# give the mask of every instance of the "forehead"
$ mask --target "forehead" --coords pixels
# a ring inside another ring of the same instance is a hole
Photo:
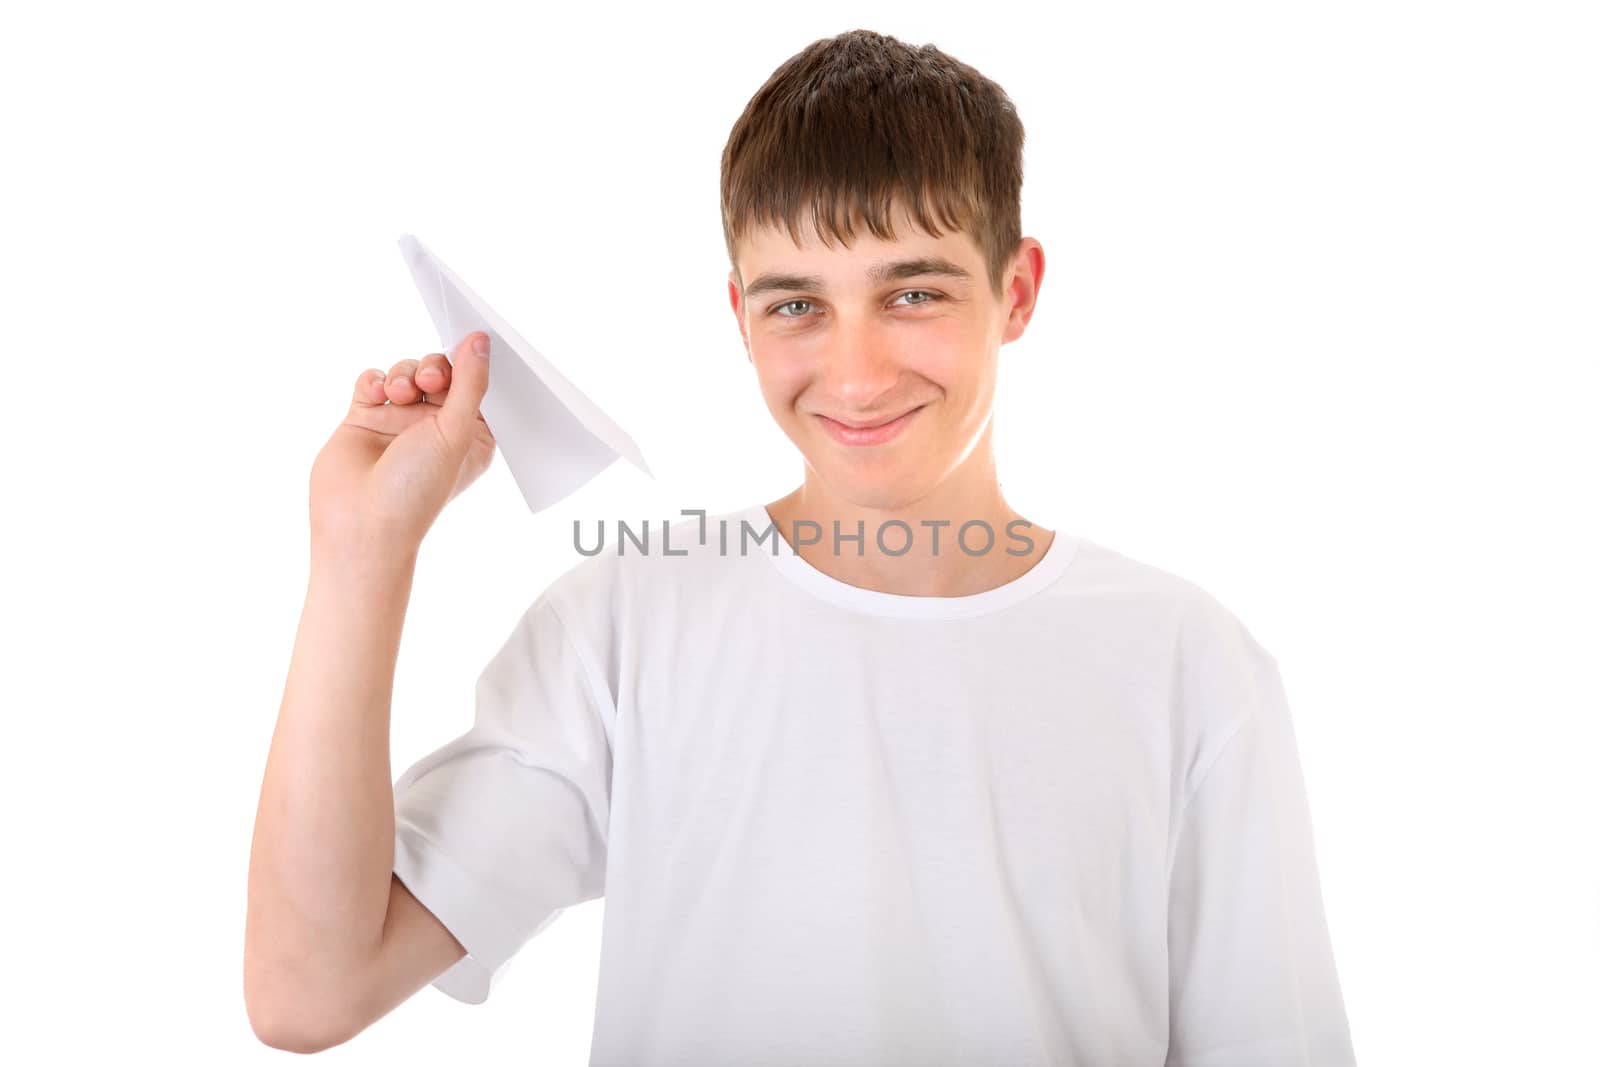
[[[981,274],[982,253],[968,233],[947,228],[936,238],[921,227],[898,205],[890,219],[894,238],[878,238],[858,216],[852,219],[854,232],[847,247],[842,239],[831,235],[825,243],[808,216],[797,225],[797,237],[792,237],[784,226],[768,224],[753,227],[738,241],[736,266],[748,294],[769,289],[825,287],[829,278],[839,284],[878,283],[921,274],[944,274],[953,281],[977,279]],[[794,285],[785,283],[799,280],[803,276],[812,284]]]

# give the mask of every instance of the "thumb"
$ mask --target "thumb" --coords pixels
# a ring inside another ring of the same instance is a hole
[[[479,409],[488,386],[490,338],[485,331],[476,331],[461,340],[451,359],[451,381],[437,417],[447,438],[452,444],[464,449],[476,435]]]

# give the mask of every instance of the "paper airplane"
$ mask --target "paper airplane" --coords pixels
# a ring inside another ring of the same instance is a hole
[[[443,262],[409,233],[401,236],[399,246],[437,331],[447,360],[465,336],[481,329],[490,339],[489,383],[479,409],[504,456],[530,510],[536,513],[564,498],[597,476],[620,456],[626,458],[648,476],[654,478],[634,441],[460,280]]]

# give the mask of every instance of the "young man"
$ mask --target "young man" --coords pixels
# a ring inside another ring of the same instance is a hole
[[[313,481],[313,580],[265,782],[252,862],[246,993],[257,1034],[275,1046],[311,1050],[346,1041],[427,983],[466,1003],[483,1002],[510,959],[570,904],[606,897],[593,1064],[1025,1064],[1327,1067],[1355,1063],[1320,896],[1311,822],[1278,664],[1227,609],[1194,584],[1084,539],[1028,523],[1005,502],[995,470],[991,415],[1000,346],[1022,335],[1041,289],[1043,250],[1019,231],[1023,127],[1001,88],[938,50],[859,30],[815,43],[779,67],[736,123],[722,162],[730,301],[768,409],[805,458],[804,482],[777,502],[673,524],[666,548],[585,558],[535,600],[478,680],[473,728],[411,766],[388,793],[386,715],[415,548],[440,508],[483,470],[494,446],[476,412],[487,371],[466,340],[450,365],[439,352],[359,381],[351,416],[319,458]]]

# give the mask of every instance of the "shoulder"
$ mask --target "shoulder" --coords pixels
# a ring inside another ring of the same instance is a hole
[[[1127,659],[1148,674],[1148,685],[1163,693],[1170,725],[1186,747],[1202,746],[1227,738],[1255,714],[1277,710],[1283,699],[1278,663],[1235,610],[1202,584],[1188,577],[1080,537],[1065,592],[1076,598],[1089,598],[1098,641],[1117,641],[1124,647],[1138,647],[1140,653]]]
[[[1075,537],[1074,554],[1068,573],[1071,579],[1067,586],[1073,596],[1102,600],[1111,608],[1168,637],[1174,644],[1174,652],[1198,656],[1211,652],[1272,658],[1233,610],[1195,580],[1082,537]]]
[[[1175,755],[1173,794],[1182,809],[1224,751],[1252,724],[1267,731],[1263,736],[1276,739],[1287,736],[1288,706],[1278,663],[1234,609],[1195,580],[1091,542],[1081,542],[1074,562],[1078,588],[1089,595],[1105,597],[1125,626],[1144,635],[1134,639],[1152,642],[1150,659],[1139,660],[1158,676],[1150,682],[1164,694],[1162,705]]]

